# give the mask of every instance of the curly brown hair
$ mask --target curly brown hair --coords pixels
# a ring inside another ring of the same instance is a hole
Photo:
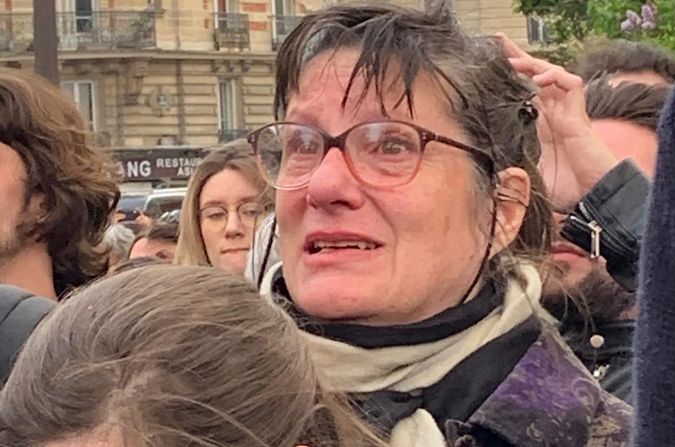
[[[106,271],[106,253],[98,248],[118,199],[119,191],[113,163],[90,145],[91,135],[75,104],[57,88],[42,78],[25,71],[0,67],[0,141],[9,146],[19,154],[26,168],[25,205],[36,193],[44,196],[45,218],[20,229],[27,237],[45,243],[53,264],[55,290],[60,296],[69,289],[85,284]]]

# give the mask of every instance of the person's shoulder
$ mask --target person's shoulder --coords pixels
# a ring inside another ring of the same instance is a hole
[[[37,325],[50,311],[56,304],[51,300],[36,296],[29,292],[9,285],[0,285],[0,385],[6,380],[16,355]]]
[[[9,318],[15,318],[19,315],[27,317],[39,316],[39,319],[55,305],[55,302],[46,298],[40,297],[28,291],[13,286],[0,284],[0,324],[4,324]]]

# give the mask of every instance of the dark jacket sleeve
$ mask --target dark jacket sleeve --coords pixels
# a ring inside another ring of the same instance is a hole
[[[28,292],[10,286],[0,286],[0,389],[8,377],[17,354],[33,330],[42,319],[55,305],[54,301],[35,296]]]
[[[617,282],[630,291],[635,291],[637,287],[639,253],[644,230],[647,211],[647,199],[650,188],[650,181],[632,160],[624,160],[601,179],[598,183],[582,200],[567,218],[560,233],[566,239],[587,251],[593,256],[602,256],[607,262],[607,270]]]
[[[634,387],[637,410],[634,435],[634,446],[639,447],[672,446],[675,438],[675,241],[675,95],[671,95],[668,106],[662,115],[659,131],[659,146],[656,169],[641,257],[640,287],[638,297],[640,312],[637,324],[635,340],[636,368]]]

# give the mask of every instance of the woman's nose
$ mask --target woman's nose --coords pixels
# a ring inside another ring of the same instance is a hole
[[[363,197],[362,188],[359,182],[352,173],[343,153],[337,148],[330,149],[313,174],[309,182],[307,191],[309,204],[314,207],[328,209],[335,206],[345,206],[349,208],[357,208],[363,204]]]

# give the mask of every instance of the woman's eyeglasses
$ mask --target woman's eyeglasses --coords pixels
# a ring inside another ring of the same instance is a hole
[[[274,188],[288,190],[300,188],[308,183],[314,171],[318,168],[330,148],[337,148],[342,151],[351,173],[361,182],[371,186],[388,188],[405,185],[413,180],[419,170],[423,153],[428,142],[435,141],[468,152],[492,176],[494,168],[491,157],[479,149],[447,137],[441,136],[414,124],[400,121],[384,121],[359,124],[334,137],[315,127],[291,122],[272,123],[253,132],[247,138],[257,155],[259,166],[267,182]]]
[[[244,202],[235,207],[225,207],[218,205],[213,205],[202,208],[199,212],[200,220],[202,224],[212,230],[217,231],[223,230],[227,225],[230,218],[234,213],[243,225],[250,228],[254,227],[260,218],[266,211],[262,205],[256,202]]]

